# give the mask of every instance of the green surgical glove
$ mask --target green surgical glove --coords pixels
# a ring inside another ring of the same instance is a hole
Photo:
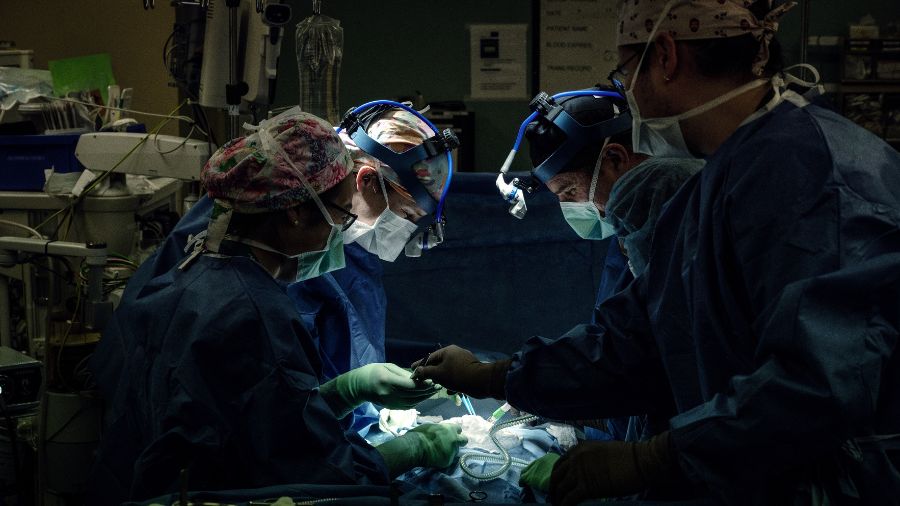
[[[356,407],[365,402],[371,402],[390,409],[409,409],[437,393],[442,388],[429,381],[415,381],[410,378],[412,372],[390,363],[373,363],[349,371],[321,385],[320,392],[339,419],[347,415]]]
[[[543,492],[548,492],[550,489],[550,484],[551,474],[554,466],[561,456],[555,453],[547,453],[524,468],[520,476],[519,483],[520,486],[529,486],[534,489]]]
[[[461,426],[457,424],[423,424],[412,429],[403,435],[380,445],[376,447],[384,459],[388,467],[390,476],[395,477],[415,467],[424,467],[445,468],[453,463],[458,453],[459,448],[468,442],[467,438],[461,434]]]

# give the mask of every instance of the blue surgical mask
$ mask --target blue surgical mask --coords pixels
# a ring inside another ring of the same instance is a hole
[[[561,202],[560,205],[565,219],[571,228],[583,239],[602,240],[614,234],[614,228],[601,217],[597,208],[591,200],[584,202]]]
[[[297,263],[295,281],[302,281],[317,277],[328,272],[334,271],[345,267],[344,245],[341,227],[331,223],[331,229],[328,239],[324,248],[320,250],[305,252],[295,256]]]
[[[613,227],[602,218],[594,202],[594,197],[604,152],[609,139],[607,138],[601,150],[601,154],[595,165],[587,200],[583,202],[560,202],[562,213],[569,226],[583,239],[600,240],[612,236],[615,232]]]
[[[285,258],[279,273],[275,278],[281,281],[289,283],[307,280],[344,267],[345,263],[343,236],[340,226],[331,224],[331,230],[325,245],[323,249],[289,255],[258,241],[244,238],[227,236],[230,240],[248,245],[266,251],[272,252]],[[327,219],[331,222],[330,215]]]

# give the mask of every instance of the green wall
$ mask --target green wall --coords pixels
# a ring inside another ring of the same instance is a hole
[[[340,111],[372,99],[414,95],[418,89],[427,101],[462,100],[469,92],[468,23],[531,23],[533,0],[452,1],[400,0],[369,2],[342,0],[323,0],[322,13],[342,21],[345,39],[340,88]],[[517,127],[527,113],[527,100],[510,101],[466,101],[467,108],[476,113],[476,170],[496,172],[510,149]],[[900,16],[897,0],[817,0],[812,3],[810,35],[846,35],[848,23],[870,12],[883,27]],[[277,106],[298,102],[297,70],[294,43],[294,24],[311,14],[311,1],[289,0],[295,14],[281,53]],[[779,36],[784,46],[788,63],[798,62],[800,53],[800,5],[783,18]],[[821,66],[827,81],[838,79],[836,49],[810,49],[810,61]],[[526,152],[517,157],[513,170],[529,170]],[[529,90],[532,78],[529,67]],[[606,76],[597,76],[598,83]]]
[[[531,23],[531,2],[527,0],[453,1],[396,0],[367,2],[346,0],[338,1],[323,0],[322,13],[339,20],[344,30],[344,53],[340,81],[340,110],[374,99],[414,95],[418,89],[427,101],[462,100],[469,92],[469,42],[467,25],[474,23]],[[467,109],[475,112],[477,137],[475,156],[477,171],[497,171],[511,148],[518,126],[528,113],[527,100],[509,101],[466,101]],[[298,102],[297,70],[294,43],[294,27],[287,29],[288,37],[282,48],[276,104],[281,105]],[[290,4],[294,10],[292,25],[312,14],[311,2],[291,0]],[[530,166],[524,153],[517,160],[514,170],[528,170]],[[529,67],[529,91],[531,78]]]

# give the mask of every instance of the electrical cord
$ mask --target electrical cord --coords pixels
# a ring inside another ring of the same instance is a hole
[[[22,491],[23,483],[20,482],[19,475],[19,458],[16,433],[16,426],[8,410],[3,394],[2,384],[0,384],[0,410],[6,422],[13,462],[13,478],[15,485],[17,497],[21,503],[24,497]],[[9,378],[5,376],[0,376],[0,381],[4,380],[9,381]]]
[[[64,387],[68,390],[72,390],[65,378],[62,372],[61,364],[63,352],[79,312],[81,305],[82,285],[79,284],[76,289],[76,299],[75,306],[72,317],[70,320],[59,346],[55,368],[59,378]]]
[[[501,444],[496,435],[496,433],[504,429],[531,422],[540,418],[534,415],[526,415],[501,423],[495,423],[489,431],[489,436],[500,452],[499,456],[492,454],[488,455],[480,453],[468,453],[460,457],[459,462],[461,470],[467,475],[476,480],[483,481],[488,481],[496,479],[503,475],[511,466],[515,465],[521,467],[527,466],[529,463],[521,459],[515,458],[510,456],[508,450]],[[486,473],[479,473],[470,469],[467,464],[470,462],[476,462],[496,464],[500,464],[500,468],[494,471]]]
[[[118,161],[109,169],[103,172],[90,183],[79,196],[75,198],[65,207],[52,214],[45,220],[35,227],[36,231],[40,229],[45,225],[49,223],[55,218],[66,213],[71,214],[76,206],[92,191],[104,181],[110,177],[117,167],[123,163],[152,136],[158,134],[159,130],[168,122],[161,122],[156,125],[152,131],[148,133]],[[176,116],[175,113],[185,105],[188,101],[183,101],[166,116],[146,113],[149,115],[180,119],[187,118],[188,121],[193,122],[191,119],[184,116]],[[54,232],[53,236],[55,236],[64,220],[60,220]],[[73,100],[59,98],[58,100]]]
[[[41,239],[45,237],[35,229],[19,223],[11,221],[5,220],[0,219],[0,225],[15,227],[24,230],[28,232],[35,237]]]

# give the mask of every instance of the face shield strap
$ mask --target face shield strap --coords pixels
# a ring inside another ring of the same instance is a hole
[[[532,171],[532,175],[545,184],[562,170],[583,148],[591,143],[595,143],[631,128],[631,114],[627,111],[623,112],[614,118],[588,126],[582,125],[558,105],[554,104],[554,108],[548,112],[547,118],[566,135],[566,139],[560,147],[549,157]]]
[[[395,171],[400,183],[411,195],[419,207],[429,214],[433,214],[437,207],[437,202],[427,190],[419,181],[412,168],[415,163],[428,158],[422,145],[413,148],[403,153],[397,153],[371,138],[360,128],[349,134],[351,138],[361,150],[374,157]]]
[[[443,202],[450,184],[453,173],[451,151],[460,145],[458,139],[451,129],[440,131],[420,113],[407,105],[387,100],[378,100],[350,109],[345,115],[337,130],[344,130],[360,149],[391,168],[397,175],[400,183],[409,193],[419,207],[425,211],[426,215],[416,221],[416,229],[408,246],[415,242],[420,242],[419,251],[424,251],[442,242],[445,219],[443,215]],[[397,153],[370,137],[366,131],[368,127],[380,114],[397,108],[402,109],[416,116],[430,127],[437,134],[425,140],[419,145],[401,153]],[[436,156],[448,156],[448,173],[440,200],[436,200],[416,176],[414,166],[418,163]]]

